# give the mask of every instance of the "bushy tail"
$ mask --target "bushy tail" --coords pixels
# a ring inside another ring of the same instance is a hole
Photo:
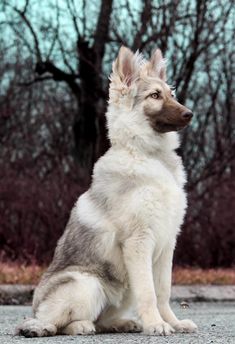
[[[32,318],[26,318],[24,322],[17,327],[15,331],[15,335],[23,336],[28,337],[43,337],[52,336],[56,334],[57,333],[57,329],[55,325],[51,324],[46,324],[40,320]]]

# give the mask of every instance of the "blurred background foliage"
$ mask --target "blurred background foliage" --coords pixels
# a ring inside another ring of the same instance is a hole
[[[134,50],[140,49],[147,58],[155,47],[161,48],[168,61],[168,82],[176,87],[176,93],[179,101],[185,103],[195,114],[192,126],[182,131],[182,146],[179,152],[183,157],[188,175],[189,208],[184,227],[178,243],[175,258],[176,264],[206,267],[233,266],[235,261],[235,220],[233,207],[235,199],[235,181],[233,176],[235,164],[234,115],[234,82],[235,60],[234,23],[235,11],[233,2],[229,0],[148,0],[144,1],[120,0],[40,0],[2,0],[0,6],[0,169],[0,256],[3,261],[9,261],[47,263],[51,257],[56,241],[64,229],[70,210],[78,195],[85,191],[90,183],[93,164],[110,146],[106,136],[105,120],[108,92],[108,76],[119,47],[123,44]]]

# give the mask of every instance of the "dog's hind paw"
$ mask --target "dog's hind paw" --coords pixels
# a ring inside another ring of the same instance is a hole
[[[88,320],[84,320],[82,321],[74,321],[69,324],[62,330],[62,334],[73,335],[90,335],[95,334],[96,330],[93,322]]]
[[[173,328],[167,323],[163,321],[158,323],[144,327],[144,334],[149,335],[155,336],[153,335],[165,336],[170,335],[175,332]]]
[[[108,324],[97,324],[96,327],[98,333],[137,333],[142,331],[142,326],[136,322],[132,320],[118,319],[117,319]]]
[[[26,319],[22,324],[17,327],[15,331],[15,335],[17,335],[27,337],[46,337],[55,335],[57,331],[56,327],[52,324],[45,324],[39,320],[37,319]]]

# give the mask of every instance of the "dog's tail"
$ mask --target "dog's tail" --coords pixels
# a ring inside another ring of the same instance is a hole
[[[18,326],[15,330],[15,335],[23,336],[28,337],[42,337],[53,336],[57,333],[57,329],[55,325],[51,324],[47,324],[43,322],[40,320],[33,318],[26,318],[23,323]]]

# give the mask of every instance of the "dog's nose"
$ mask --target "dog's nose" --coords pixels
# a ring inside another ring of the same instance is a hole
[[[193,117],[193,113],[191,111],[187,111],[183,113],[182,116],[184,119],[189,120]]]

